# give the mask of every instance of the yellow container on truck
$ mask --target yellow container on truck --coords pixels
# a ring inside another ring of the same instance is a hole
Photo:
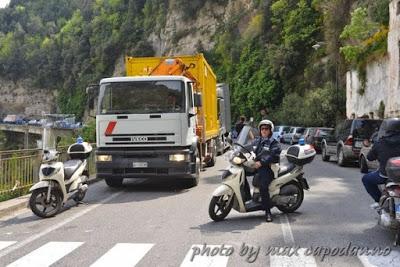
[[[191,55],[168,57],[126,57],[125,62],[127,76],[165,75],[181,75],[180,71],[173,73],[167,68],[162,68],[162,64],[167,60],[172,59],[180,59],[185,66],[189,67],[188,72],[198,81],[199,85],[197,89],[197,93],[201,93],[202,101],[202,106],[198,115],[198,122],[203,129],[200,129],[202,141],[206,141],[218,137],[220,127],[218,119],[217,108],[217,83],[216,76],[202,54],[192,56]],[[173,63],[171,60],[171,67],[174,68]]]

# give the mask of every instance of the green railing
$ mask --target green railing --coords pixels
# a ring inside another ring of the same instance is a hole
[[[0,151],[0,201],[1,201],[26,194],[31,186],[38,181],[38,173],[43,153],[41,149],[30,149],[26,150]],[[91,175],[95,174],[95,144],[92,144],[93,150],[88,160],[88,164],[89,174]],[[61,153],[59,159],[63,161],[68,160],[67,147],[59,147],[58,149]]]

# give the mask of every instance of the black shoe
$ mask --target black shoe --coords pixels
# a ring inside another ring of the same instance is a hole
[[[265,216],[266,222],[272,222],[273,221],[272,216],[273,215],[269,212],[266,212],[266,218]]]

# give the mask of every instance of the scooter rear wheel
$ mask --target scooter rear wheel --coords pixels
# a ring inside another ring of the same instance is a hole
[[[48,218],[56,215],[60,210],[62,206],[62,193],[56,188],[52,188],[50,194],[49,202],[47,204],[47,198],[48,188],[38,188],[32,192],[29,202],[29,206],[33,213],[39,217]]]
[[[209,207],[209,215],[211,219],[217,222],[220,221],[224,220],[224,218],[228,215],[232,208],[233,204],[233,198],[234,196],[227,195],[224,195],[220,196],[213,196],[210,202]]]
[[[281,212],[286,213],[292,213],[298,209],[301,205],[303,201],[304,197],[304,191],[302,187],[297,183],[289,183],[281,188],[280,196],[281,195],[288,196],[292,196],[296,195],[297,196],[296,201],[295,203],[287,205],[278,205],[276,206]]]

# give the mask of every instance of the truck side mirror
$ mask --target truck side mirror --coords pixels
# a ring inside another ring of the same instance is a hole
[[[201,94],[197,93],[195,93],[194,96],[194,106],[197,107],[202,107],[202,101]]]
[[[89,111],[89,116],[91,117],[95,117],[95,101],[99,91],[99,85],[95,84],[91,84],[93,85],[90,85],[86,88],[87,100],[88,107]]]

